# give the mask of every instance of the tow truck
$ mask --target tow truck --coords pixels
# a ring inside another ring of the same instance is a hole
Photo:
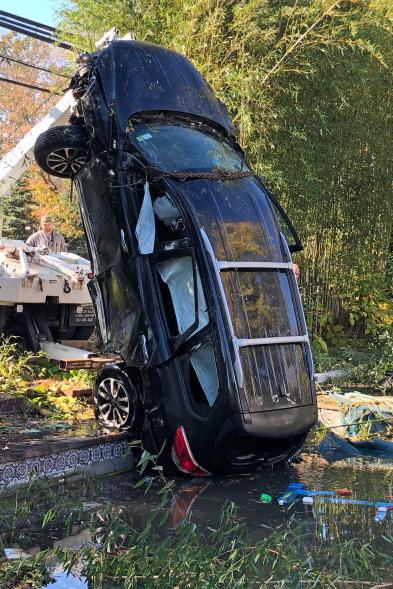
[[[72,253],[55,253],[30,247],[20,240],[2,239],[0,218],[0,334],[21,336],[26,347],[34,352],[41,350],[51,359],[60,361],[68,359],[83,360],[91,356],[89,351],[63,344],[62,341],[88,340],[92,333],[95,325],[94,310],[87,284],[92,277],[90,261]],[[69,90],[48,114],[35,125],[10,152],[6,154],[0,162],[0,202],[9,192],[34,159],[33,148],[37,137],[46,129],[66,123],[70,117],[74,100]]]

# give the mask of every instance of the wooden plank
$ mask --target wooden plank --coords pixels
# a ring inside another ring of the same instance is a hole
[[[119,360],[115,358],[107,358],[93,357],[82,359],[78,358],[74,359],[69,359],[60,361],[59,365],[61,370],[67,371],[73,369],[94,369],[98,370],[107,365],[108,364],[115,363]]]

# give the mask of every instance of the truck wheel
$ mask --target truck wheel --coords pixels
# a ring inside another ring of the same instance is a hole
[[[120,366],[115,364],[111,364],[103,368],[97,378],[93,391],[93,407],[96,418],[100,426],[113,429],[122,430],[136,430],[141,422],[141,406],[137,389],[126,372]]]
[[[82,326],[76,328],[73,339],[78,340],[88,340],[94,332],[95,326]]]
[[[89,136],[85,128],[80,126],[72,125],[60,126],[51,128],[44,132],[37,138],[34,149],[34,156],[37,163],[44,171],[54,176],[65,178],[74,178],[78,173],[88,162],[90,158],[90,151],[88,145]]]
[[[51,327],[51,332],[52,336],[55,341],[62,340],[88,340],[94,332],[95,326],[82,326],[80,327],[70,327],[61,330],[57,327]]]

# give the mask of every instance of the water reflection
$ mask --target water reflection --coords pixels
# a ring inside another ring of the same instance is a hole
[[[53,581],[46,585],[40,589],[88,589],[88,584],[86,580],[83,576],[78,577],[75,573],[68,575],[58,566],[51,574],[53,574]]]
[[[302,526],[304,551],[322,541],[327,543],[356,538],[383,552],[386,545],[383,537],[393,533],[393,511],[386,512],[384,520],[376,521],[376,507],[330,504],[322,497],[315,497],[312,505],[304,505],[301,498],[289,507],[281,507],[278,503],[278,498],[292,482],[302,483],[308,490],[337,490],[345,487],[352,491],[351,498],[375,501],[387,501],[393,494],[393,462],[376,459],[354,458],[330,464],[316,454],[303,454],[302,462],[248,476],[238,477],[213,477],[209,479],[176,479],[172,500],[168,508],[168,518],[162,530],[163,538],[174,530],[186,519],[194,523],[202,531],[218,529],[221,510],[228,501],[234,502],[239,508],[239,516],[246,521],[247,539],[250,545],[270,534],[271,529],[284,529],[290,520]],[[18,548],[31,555],[48,547],[74,548],[93,543],[102,543],[105,532],[104,505],[109,501],[125,525],[137,529],[143,529],[152,509],[160,505],[159,487],[153,484],[148,494],[144,494],[143,488],[134,489],[130,473],[102,479],[102,485],[89,499],[95,502],[88,504],[90,511],[84,512],[84,518],[66,534],[64,521],[55,522],[44,531],[39,524],[30,536],[25,535],[25,541],[18,541]],[[81,567],[68,578],[59,568],[52,570],[56,583],[46,586],[55,589],[86,589],[88,584],[83,577]],[[101,525],[98,535],[90,536],[90,523],[92,514],[96,514]],[[261,493],[272,496],[272,503],[262,503],[260,499]]]
[[[388,512],[383,521],[375,521],[376,507],[330,504],[321,497],[315,497],[313,505],[304,505],[301,498],[289,507],[278,506],[278,498],[292,481],[302,483],[308,490],[336,490],[346,487],[352,491],[352,498],[386,502],[393,493],[393,463],[388,461],[363,459],[349,459],[330,465],[318,456],[305,454],[301,463],[294,465],[285,465],[279,468],[244,477],[213,477],[209,479],[178,479],[175,484],[173,498],[168,508],[170,516],[162,530],[163,537],[187,518],[203,530],[209,528],[215,529],[219,526],[220,512],[229,500],[239,507],[239,516],[245,519],[250,543],[258,540],[270,533],[270,528],[277,529],[285,525],[289,518],[295,518],[299,524],[304,523],[307,529],[316,539],[330,540],[348,538],[360,538],[377,546],[382,546],[381,533],[393,533],[393,511]],[[119,511],[125,524],[137,529],[143,529],[152,509],[160,504],[159,487],[152,486],[148,494],[144,494],[143,489],[133,489],[129,476],[124,475],[107,480],[102,490],[99,500],[102,504],[108,501]],[[84,534],[80,531],[67,541],[67,545],[80,544]],[[261,492],[272,496],[272,503],[260,503]]]

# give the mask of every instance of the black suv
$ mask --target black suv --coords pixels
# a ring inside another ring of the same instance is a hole
[[[304,317],[290,252],[302,249],[299,240],[285,213],[260,179],[253,174],[235,138],[226,107],[215,98],[210,87],[185,57],[160,46],[134,41],[115,41],[99,52],[79,57],[80,67],[70,83],[78,105],[69,126],[50,129],[38,138],[34,154],[39,165],[50,174],[74,178],[79,194],[81,211],[95,277],[88,283],[95,306],[102,352],[119,354],[123,362],[103,368],[96,385],[93,404],[100,424],[129,430],[142,439],[148,451],[161,451],[162,462],[194,475],[247,472],[259,465],[273,465],[296,455],[317,417],[312,361]]]

